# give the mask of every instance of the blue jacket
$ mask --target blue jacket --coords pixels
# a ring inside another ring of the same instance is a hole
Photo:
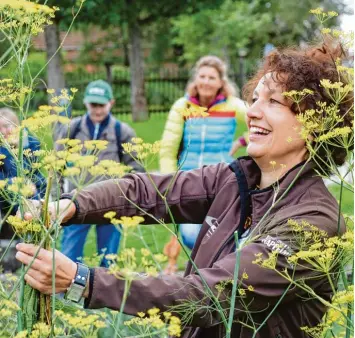
[[[0,145],[0,154],[7,156],[5,159],[1,160],[3,163],[0,167],[0,180],[8,179],[11,185],[11,179],[18,176],[17,173],[17,169],[14,157],[12,155],[6,147]],[[25,155],[24,157],[24,168],[29,170],[30,174],[27,178],[36,186],[36,194],[32,198],[36,199],[43,198],[45,193],[46,187],[46,179],[40,171],[36,169],[32,171],[31,164]],[[24,150],[29,149],[33,152],[36,150],[40,150],[40,142],[36,138],[31,135],[24,136]],[[5,201],[3,197],[0,197],[0,206],[1,210],[9,206],[9,201]],[[32,155],[31,160],[33,162],[37,161]],[[16,208],[15,206],[14,210],[15,212]]]
[[[192,117],[185,120],[180,111],[188,106],[199,106],[198,102],[195,98],[185,97],[178,100],[173,106],[169,114],[162,140],[160,155],[160,169],[162,173],[168,173],[176,171],[178,163],[183,171],[198,168],[203,165],[214,164],[221,162],[231,162],[235,159],[228,154],[231,148],[234,138],[238,120],[243,123],[246,107],[245,103],[241,100],[235,97],[230,97],[226,98],[222,95],[218,95],[215,100],[207,110],[210,116],[202,118],[200,117],[196,118]]]

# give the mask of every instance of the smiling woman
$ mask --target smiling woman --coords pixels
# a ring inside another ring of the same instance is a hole
[[[201,106],[205,107],[209,107],[210,105],[216,97],[218,93],[222,87],[223,83],[217,69],[213,67],[209,66],[202,66],[197,72],[195,78],[195,87],[200,99]]]
[[[249,155],[253,157],[258,163],[259,167],[265,172],[272,172],[271,177],[265,175],[260,183],[260,188],[264,188],[271,184],[275,173],[275,167],[269,163],[288,164],[289,169],[306,159],[307,149],[306,151],[305,142],[300,135],[301,124],[297,119],[295,113],[291,110],[292,102],[283,95],[284,89],[280,84],[275,81],[272,73],[268,73],[261,78],[253,93],[251,105],[247,112],[247,121],[249,129],[249,142],[247,150]],[[281,177],[282,166],[279,166],[277,170]]]
[[[271,134],[268,142],[273,141],[267,147],[278,147],[277,143],[282,142],[282,147],[287,148],[301,142],[301,134],[303,139],[307,144],[307,148],[315,149],[319,134],[325,135],[335,129],[340,132],[341,128],[351,126],[353,118],[353,92],[352,79],[348,69],[341,64],[350,60],[345,48],[338,41],[327,36],[324,44],[301,50],[296,48],[288,48],[270,53],[262,66],[253,78],[248,83],[244,89],[244,95],[252,107],[248,115],[249,125],[256,120],[256,116],[264,115],[265,124],[270,119],[270,127],[274,123],[284,123],[279,135]],[[343,164],[348,150],[340,145],[327,143],[317,148],[317,156],[315,160],[321,173],[327,173],[329,168],[329,159],[333,160],[335,165],[339,166]],[[314,115],[305,121],[303,113]],[[311,136],[300,133],[301,127]],[[274,160],[272,150],[269,156],[269,161]],[[285,124],[286,115],[291,119]],[[270,111],[274,111],[274,117],[270,117]],[[346,137],[351,140],[351,133]],[[261,95],[262,90],[266,95]]]

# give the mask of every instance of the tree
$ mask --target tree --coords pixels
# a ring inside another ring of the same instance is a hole
[[[87,64],[100,66],[104,65],[106,72],[106,79],[111,85],[113,81],[113,71],[112,66],[118,63],[124,65],[124,68],[129,66],[128,55],[128,39],[125,35],[120,27],[109,26],[105,30],[104,34],[99,34],[94,40],[91,33],[99,27],[92,25],[81,25],[80,29],[83,33],[84,41],[83,45],[80,51],[80,55],[77,59],[78,63],[83,65]]]
[[[163,18],[166,19],[174,17],[182,13],[192,14],[197,12],[206,8],[215,8],[221,4],[223,0],[200,0],[172,1],[168,2],[152,0],[122,0],[116,1],[92,0],[86,4],[84,11],[80,16],[80,21],[83,23],[97,22],[97,13],[100,13],[100,20],[98,24],[105,28],[109,25],[119,25],[122,29],[127,31],[127,35],[129,40],[129,59],[131,74],[131,94],[132,116],[134,121],[143,121],[148,119],[147,101],[145,96],[144,77],[144,60],[142,50],[142,41],[144,37],[144,30],[155,22]]]
[[[302,41],[310,41],[316,36],[318,24],[308,11],[313,8],[322,6],[328,10],[343,12],[343,5],[337,0],[317,0],[310,2],[296,2],[292,0],[263,0],[245,1],[225,0],[219,9],[205,9],[193,15],[183,14],[173,19],[175,37],[173,42],[183,47],[184,52],[180,57],[191,64],[204,54],[214,54],[220,56],[236,68],[236,64],[241,52],[247,51],[249,60],[256,60],[261,58],[266,43],[271,43],[277,46],[293,45],[298,44]],[[333,20],[330,24],[335,24],[337,20]]]
[[[73,7],[73,0],[61,0],[60,4],[61,6],[60,10],[56,12],[56,15],[53,19],[53,24],[49,25],[44,28],[44,33],[45,39],[47,60],[48,64],[47,71],[47,87],[59,91],[65,87],[65,77],[63,68],[62,55],[60,49],[61,42],[60,37],[60,27],[64,27],[67,31],[71,25],[73,18],[76,15],[75,10],[80,10],[80,6],[77,8]],[[41,0],[39,2],[51,7],[58,5],[58,0]]]
[[[47,84],[48,88],[55,89],[57,92],[61,89],[65,88],[65,78],[63,69],[62,64],[62,59],[61,54],[58,50],[60,44],[59,25],[58,20],[54,20],[53,24],[45,27],[44,29],[46,48],[47,61],[49,61],[47,69]]]

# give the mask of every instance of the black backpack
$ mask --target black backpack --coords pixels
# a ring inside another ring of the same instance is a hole
[[[115,128],[116,139],[117,145],[119,158],[120,162],[122,162],[123,154],[123,150],[121,142],[121,123],[117,120],[116,119]],[[82,118],[82,117],[79,119],[71,126],[69,135],[69,139],[75,139],[81,128],[80,129]]]

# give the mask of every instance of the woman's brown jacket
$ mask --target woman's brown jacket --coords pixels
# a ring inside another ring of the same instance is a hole
[[[289,219],[307,221],[332,236],[336,236],[338,229],[338,205],[323,183],[322,179],[315,174],[312,163],[301,164],[291,169],[276,185],[257,191],[257,185],[260,181],[260,169],[250,157],[243,157],[230,164],[218,164],[178,173],[172,185],[173,175],[151,175],[155,185],[162,194],[169,188],[166,199],[176,223],[204,223],[191,256],[199,270],[198,275],[189,263],[184,276],[176,275],[153,277],[138,275],[131,285],[124,312],[134,315],[154,307],[167,311],[172,306],[188,301],[197,306],[190,308],[191,319],[183,331],[183,337],[216,338],[225,336],[226,331],[221,318],[206,291],[202,276],[211,290],[217,295],[216,285],[232,279],[236,263],[234,232],[238,232],[241,246],[238,280],[238,289],[252,287],[254,291],[247,291],[245,296],[236,298],[232,337],[248,338],[253,336],[252,325],[256,327],[266,320],[255,336],[266,338],[307,337],[300,327],[318,325],[326,309],[324,305],[293,285],[285,292],[290,283],[275,271],[261,267],[253,263],[260,252],[265,259],[273,251],[278,251],[276,269],[294,272],[294,279],[299,280],[312,277],[306,281],[317,294],[328,300],[332,294],[327,280],[300,266],[293,267],[285,259],[296,250],[294,233],[287,224]],[[151,218],[146,216],[131,203],[126,198],[157,219],[164,219],[167,224],[171,222],[166,206],[146,174],[128,175],[119,181],[110,180],[94,184],[83,190],[77,197],[77,212],[72,223],[108,223],[103,216],[107,211],[116,211],[119,216],[143,215],[147,224],[157,223]],[[125,282],[110,275],[104,268],[92,269],[89,298],[85,301],[88,308],[120,308]],[[228,283],[220,298],[221,306],[225,309],[227,319],[230,302],[225,300],[230,296],[231,283]],[[267,317],[281,298],[282,299],[271,316]],[[344,232],[344,223],[341,217],[340,232]],[[288,191],[282,199],[278,200],[290,186]],[[248,274],[247,278],[242,279],[242,273]],[[72,195],[62,195],[66,198]]]

